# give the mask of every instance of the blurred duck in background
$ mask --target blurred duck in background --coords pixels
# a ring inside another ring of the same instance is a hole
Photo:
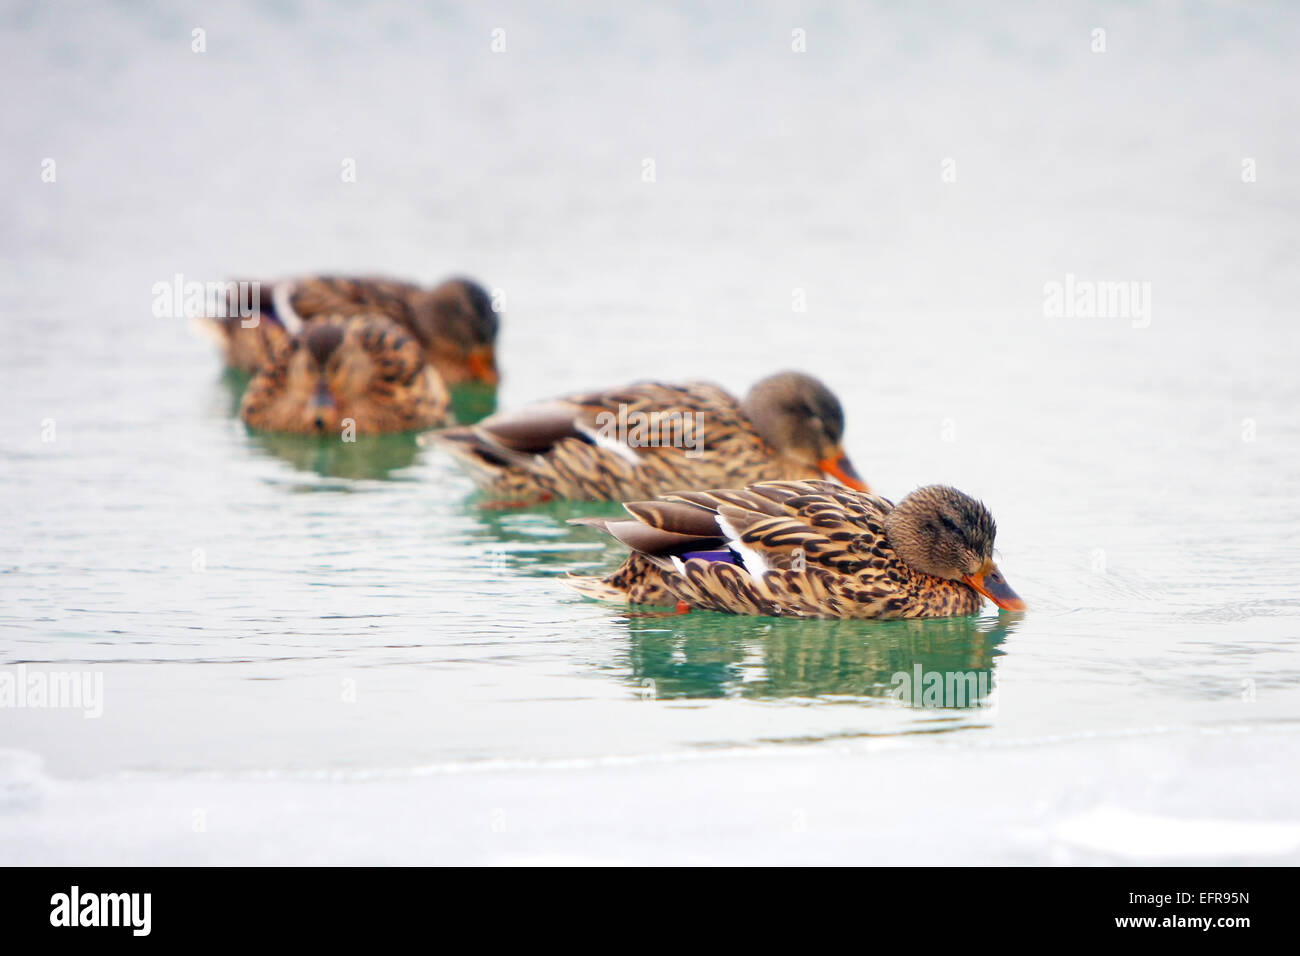
[[[451,422],[449,393],[413,335],[385,315],[319,315],[294,335],[280,334],[261,337],[269,357],[247,386],[239,414],[252,429],[302,434],[339,436],[350,426],[357,435],[416,431],[442,426]]]
[[[665,605],[750,615],[868,619],[944,617],[975,614],[986,597],[1006,611],[1026,609],[992,560],[997,525],[984,504],[951,487],[934,485],[916,489],[896,505],[884,498],[823,481],[760,482],[745,489],[681,492],[656,500],[624,504],[631,518],[577,518],[570,523],[595,526],[633,551],[623,565],[607,578],[570,577],[571,584],[587,597],[623,603]]]
[[[467,278],[452,278],[429,290],[411,283],[382,278],[355,278],[326,276],[259,282],[254,316],[246,315],[238,296],[248,297],[248,283],[233,283],[225,316],[208,317],[205,321],[223,348],[228,366],[250,372],[260,370],[279,341],[286,340],[322,316],[384,315],[411,334],[447,386],[474,383],[495,387],[499,380],[495,351],[499,322],[489,294],[481,285]]]
[[[757,382],[742,401],[713,385],[643,383],[544,402],[487,418],[473,426],[453,428],[421,437],[421,443],[440,446],[455,456],[482,488],[506,504],[558,499],[618,501],[688,488],[740,486],[765,479],[832,478],[853,489],[868,490],[841,447],[845,420],[839,400],[820,380],[798,372],[782,372]]]

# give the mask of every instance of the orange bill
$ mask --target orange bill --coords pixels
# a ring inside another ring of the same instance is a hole
[[[866,492],[870,492],[869,486],[858,474],[856,470],[842,449],[836,449],[835,453],[822,461],[818,462],[819,469],[826,475],[855,490]]]
[[[992,561],[987,561],[982,569],[974,574],[964,576],[963,580],[970,586],[993,602],[999,609],[1018,611],[1023,611],[1028,607],[1009,585],[1000,571]]]
[[[490,346],[480,346],[471,350],[466,357],[466,364],[474,380],[493,385],[499,384],[499,375],[496,367],[494,349]]]

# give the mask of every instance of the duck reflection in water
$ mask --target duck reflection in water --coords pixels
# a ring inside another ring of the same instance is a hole
[[[627,617],[631,682],[642,694],[663,699],[738,697],[757,699],[808,698],[885,698],[920,708],[968,709],[984,706],[993,689],[995,660],[1004,653],[999,647],[1023,620],[1021,614],[882,622],[740,619],[720,615],[696,614],[675,617]]]
[[[251,445],[286,462],[296,469],[329,478],[368,480],[388,480],[394,478],[394,473],[414,465],[421,454],[414,432],[385,435],[358,435],[355,441],[343,441],[337,436],[297,435],[247,430]],[[471,423],[490,413],[495,405],[495,389],[474,383],[451,387],[451,406],[458,422]],[[227,368],[218,379],[213,409],[222,418],[238,417],[243,395],[251,379],[247,372]]]
[[[314,473],[322,477],[361,480],[392,480],[397,472],[415,464],[420,450],[412,434],[359,436],[353,441],[344,441],[334,436],[323,437],[266,432],[249,432],[251,444],[262,451],[289,464],[297,470]]]
[[[626,681],[642,696],[664,699],[748,698],[753,699],[892,699],[906,706],[959,710],[983,707],[993,691],[996,659],[1004,653],[1000,645],[1023,622],[1023,613],[882,621],[749,617],[701,612],[679,615],[662,610],[622,612],[612,620],[628,634],[625,663],[631,672]],[[483,539],[494,542],[498,572],[554,578],[575,567],[598,567],[605,552],[602,545],[568,536],[566,522],[577,516],[616,514],[618,505],[556,502],[523,511],[483,509],[471,498],[464,503],[464,514],[480,526]]]

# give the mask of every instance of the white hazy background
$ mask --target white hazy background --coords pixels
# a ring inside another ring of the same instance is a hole
[[[1,662],[103,670],[107,689],[102,721],[29,710],[0,713],[0,862],[689,860],[1166,861],[1179,854],[1141,841],[1151,818],[1177,817],[1200,858],[1295,861],[1299,617],[1300,435],[1296,304],[1300,290],[1300,14],[1285,4],[662,4],[606,10],[594,4],[5,5],[0,13],[0,57],[9,94],[0,101],[0,373],[8,404],[0,420]],[[857,701],[641,701],[617,614],[570,597],[546,574],[528,574],[531,548],[563,548],[572,536],[545,518],[506,517],[509,574],[488,573],[498,541],[464,506],[469,482],[430,452],[391,482],[324,480],[259,451],[228,414],[213,353],[182,320],[151,316],[154,283],[335,270],[434,280],[466,272],[504,295],[501,405],[640,378],[708,378],[737,390],[783,366],[816,372],[842,397],[858,468],[888,496],[944,480],[982,497],[998,517],[1002,567],[1033,608],[1001,650],[998,713],[953,715],[954,734],[925,735],[927,717]],[[1045,316],[1044,285],[1066,278],[1150,283],[1151,321]],[[221,805],[228,826],[192,836],[190,808]],[[1259,842],[1215,840],[1226,821],[1266,827]],[[337,705],[339,675],[361,676],[360,704]],[[341,791],[318,777],[385,781]],[[210,571],[190,571],[199,546]]]

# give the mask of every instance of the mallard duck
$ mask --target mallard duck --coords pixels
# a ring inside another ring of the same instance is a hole
[[[290,312],[283,322],[278,316],[275,307],[265,302],[249,313],[241,313],[240,309],[249,307],[240,303],[240,293],[234,286],[252,284],[231,282],[223,315],[206,315],[194,317],[194,325],[197,331],[221,347],[227,368],[252,374],[264,367],[302,328],[302,322]],[[248,299],[252,299],[252,293],[245,293]]]
[[[625,564],[606,578],[570,577],[572,584],[586,596],[626,603],[672,605],[749,615],[878,619],[973,615],[986,597],[1005,610],[1026,608],[992,560],[996,523],[983,504],[953,488],[934,484],[911,492],[895,506],[885,498],[821,480],[760,482],[741,490],[678,492],[654,501],[625,503],[630,519],[580,518],[570,522],[594,526],[633,549]]]
[[[268,350],[268,339],[286,338],[321,316],[383,314],[413,335],[444,382],[453,385],[472,381],[495,385],[499,379],[495,356],[495,340],[500,326],[489,295],[480,285],[466,278],[450,279],[431,289],[396,280],[323,276],[258,283],[258,308],[255,322],[241,317],[237,302],[228,303],[227,317],[211,319],[230,366],[254,372],[263,366]]]
[[[242,401],[241,417],[253,429],[304,434],[341,434],[351,421],[356,435],[422,430],[449,422],[450,396],[435,370],[427,362],[416,339],[384,315],[319,316],[291,338],[272,343],[272,355],[249,384]]]
[[[454,428],[420,438],[452,452],[485,490],[502,500],[521,502],[552,499],[617,500],[652,496],[683,487],[738,486],[765,479],[832,477],[850,488],[868,490],[841,448],[844,418],[838,398],[819,380],[798,372],[782,372],[759,381],[741,402],[717,386],[700,383],[680,385],[645,383],[559,399],[488,417],[474,426]]]

